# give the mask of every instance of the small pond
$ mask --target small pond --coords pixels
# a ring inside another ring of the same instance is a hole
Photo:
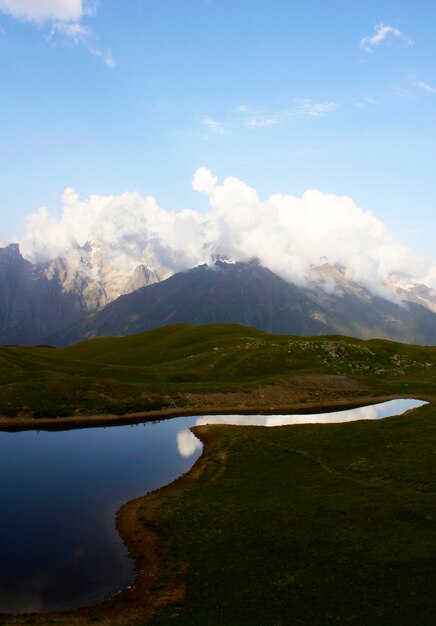
[[[115,512],[125,502],[171,482],[190,469],[202,452],[202,444],[189,430],[193,425],[209,423],[273,426],[302,423],[327,423],[379,418],[400,414],[409,409],[421,406],[424,402],[413,400],[397,400],[380,404],[335,413],[286,416],[237,416],[183,417],[152,423],[49,432],[44,431],[0,432],[0,613],[17,613],[62,610],[96,603],[116,593],[132,579],[133,566],[115,526]]]

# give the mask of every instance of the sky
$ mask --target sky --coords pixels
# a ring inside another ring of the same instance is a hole
[[[355,274],[359,255],[367,254],[366,265],[377,258],[378,275],[411,265],[421,277],[429,273],[436,281],[434,235],[436,228],[436,41],[434,37],[436,3],[423,0],[219,0],[0,0],[0,180],[1,242],[18,241],[29,258],[47,258],[72,244],[72,233],[80,244],[104,230],[114,247],[121,245],[119,233],[128,232],[122,243],[125,247],[135,232],[150,238],[150,228],[144,226],[152,211],[155,229],[164,229],[166,245],[170,236],[173,256],[189,239],[183,262],[167,261],[170,270],[202,259],[198,248],[218,229],[233,229],[227,240],[220,230],[220,247],[247,256],[263,242],[265,259],[279,245],[281,253],[272,264],[297,264],[286,272],[291,279],[298,273],[298,264],[317,262],[314,246],[335,260],[354,253]],[[285,256],[286,248],[294,246],[298,227],[306,234],[310,251]],[[251,241],[236,245],[237,234],[249,224]],[[348,217],[358,225],[344,227]],[[317,236],[307,234],[313,224]]]

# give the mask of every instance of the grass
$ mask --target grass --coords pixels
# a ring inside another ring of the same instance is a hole
[[[436,378],[436,347],[411,346],[382,340],[365,341],[342,337],[303,337],[271,335],[246,327],[231,325],[217,325],[198,327],[186,325],[174,325],[131,336],[89,340],[60,350],[44,346],[36,347],[0,346],[0,414],[7,416],[37,417],[103,413],[118,414],[169,407],[183,407],[189,405],[187,394],[202,394],[248,392],[266,385],[283,385],[299,376],[343,376],[375,394],[409,395],[411,386],[415,394],[432,394]],[[265,400],[265,407],[271,407],[271,401]]]
[[[161,574],[160,587],[187,564],[186,573],[178,573],[186,582],[185,601],[170,605],[154,618],[143,623],[148,626],[185,625],[298,625],[429,625],[435,623],[436,545],[433,534],[436,517],[436,412],[434,406],[426,406],[410,415],[376,422],[360,422],[347,424],[266,428],[225,426],[208,428],[209,456],[205,470],[198,481],[186,480],[157,496],[159,505],[152,521],[162,530],[166,567]]]
[[[143,607],[130,614],[128,604],[118,613],[103,605],[84,612],[56,615],[56,622],[71,625],[99,621],[106,625],[135,624],[147,626],[240,626],[319,625],[394,626],[433,625],[436,619],[436,544],[434,540],[436,509],[436,405],[431,403],[407,415],[371,422],[267,428],[249,427],[198,427],[197,432],[207,443],[207,453],[195,471],[160,492],[144,497],[138,505],[133,541],[144,542],[149,533],[159,533],[159,570],[152,593],[159,611],[146,621]],[[269,335],[246,327],[217,325],[202,327],[178,325],[127,337],[90,340],[61,350],[44,347],[0,347],[0,410],[1,414],[38,418],[82,413],[150,411],[160,407],[200,407],[217,396],[216,406],[235,406],[251,397],[253,408],[270,409],[290,403],[307,407],[341,398],[373,398],[387,395],[424,397],[436,401],[436,347],[411,346],[382,340],[363,341],[344,337],[301,337]],[[24,624],[26,617],[15,617],[9,623]],[[182,602],[174,588],[185,590]],[[47,616],[31,618],[41,625]],[[174,600],[162,604],[160,597]]]

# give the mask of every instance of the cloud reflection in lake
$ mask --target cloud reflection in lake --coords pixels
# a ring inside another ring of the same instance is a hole
[[[427,403],[423,401],[410,399],[400,399],[352,409],[326,413],[282,415],[208,415],[199,417],[195,422],[195,426],[220,424],[229,425],[264,426],[268,427],[305,424],[317,424],[340,423],[362,420],[374,420],[401,414],[408,410],[419,407]],[[177,444],[180,455],[186,457],[190,456],[201,448],[201,443],[190,430],[186,429],[177,434]]]
[[[186,457],[192,456],[196,451],[202,448],[202,444],[198,438],[188,429],[184,429],[177,434],[177,447],[179,452],[181,456]]]

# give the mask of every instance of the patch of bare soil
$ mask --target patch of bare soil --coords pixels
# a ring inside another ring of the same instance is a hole
[[[323,407],[333,406],[338,407],[352,403],[361,402],[372,400],[372,395],[368,386],[342,376],[323,376],[309,375],[285,378],[274,384],[261,386],[252,390],[224,393],[195,394],[190,392],[184,396],[188,405],[196,409],[201,406],[204,412],[206,408],[217,412],[221,410],[241,410],[245,412],[249,410],[282,411],[288,413],[294,411],[304,411],[322,403]]]

